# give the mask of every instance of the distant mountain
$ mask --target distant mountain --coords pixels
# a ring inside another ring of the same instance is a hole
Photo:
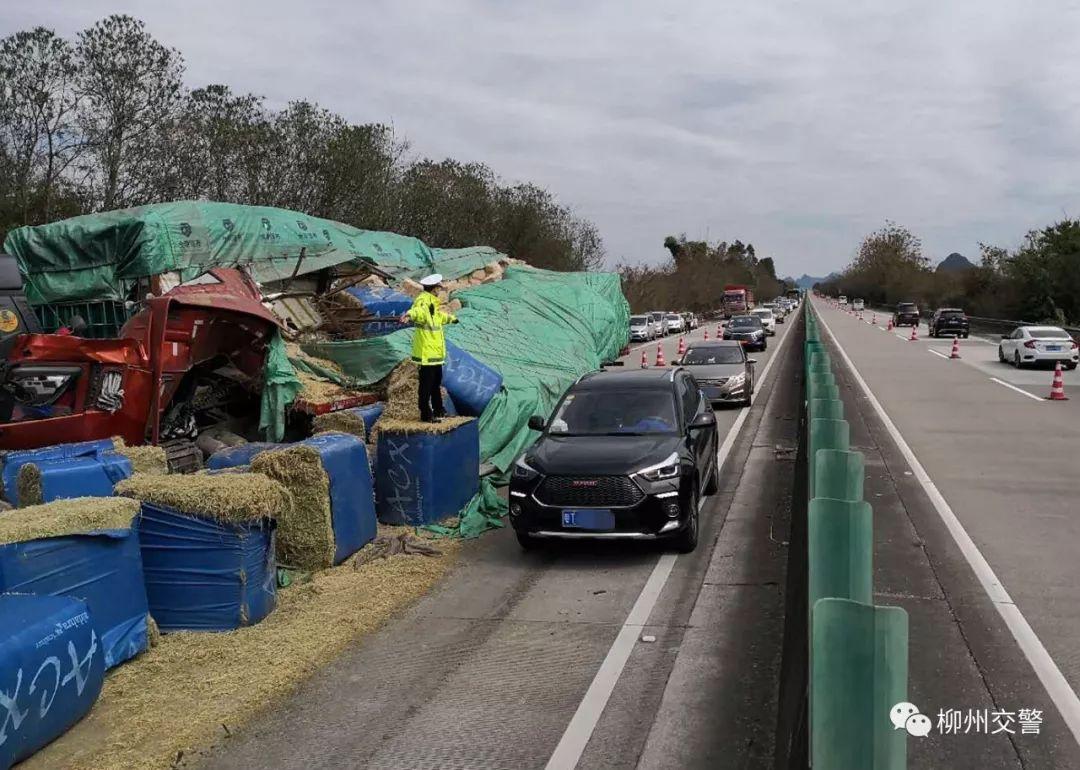
[[[835,271],[824,277],[816,277],[804,274],[794,282],[799,288],[808,289],[812,288],[814,284],[818,283],[838,277],[840,274]]]
[[[970,269],[976,267],[973,263],[961,254],[955,252],[950,254],[937,266],[937,270],[942,271],[960,271]]]

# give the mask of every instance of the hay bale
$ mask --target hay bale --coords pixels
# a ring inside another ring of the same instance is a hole
[[[366,440],[366,427],[363,418],[352,410],[340,410],[315,416],[313,420],[313,427],[316,432],[339,432],[357,436],[362,440]]]
[[[446,311],[452,314],[459,312],[463,306],[461,301],[457,299],[452,299],[446,306]]]
[[[19,468],[16,482],[19,505],[21,507],[41,505],[44,500],[41,471],[38,465],[33,463],[27,463]]]
[[[377,275],[370,275],[358,282],[360,285],[364,285],[372,287],[379,287],[384,288],[388,286],[387,282],[384,279]]]
[[[430,423],[417,420],[405,420],[385,417],[385,412],[383,417],[377,422],[377,428],[380,432],[385,431],[402,434],[440,434],[450,432],[476,418],[470,417],[450,416],[442,418],[439,423]]]
[[[147,445],[133,447],[119,446],[116,451],[127,458],[131,462],[133,473],[145,473],[151,475],[165,475],[169,472],[167,456],[164,448],[158,446]]]
[[[410,278],[404,278],[399,284],[397,288],[403,293],[408,296],[414,298],[420,294],[423,290],[423,287],[416,281]]]
[[[291,492],[293,504],[288,514],[278,519],[277,550],[279,563],[291,567],[313,570],[331,566],[335,555],[335,541],[329,492],[330,481],[316,449],[305,446],[297,446],[263,452],[252,459],[251,468],[254,473],[264,475],[278,482]],[[228,482],[238,477],[226,476]]]
[[[419,366],[410,360],[406,360],[397,366],[391,373],[387,382],[386,395],[386,406],[382,417],[405,420],[419,420]]]
[[[111,529],[129,529],[140,505],[135,501],[121,498],[90,497],[59,500],[46,504],[27,507],[0,517],[0,544],[24,542],[43,538],[64,536]]]
[[[118,483],[114,492],[120,496],[171,508],[184,513],[194,514],[225,523],[246,523],[262,518],[287,519],[292,507],[289,489],[259,473],[238,473],[222,475],[193,474],[160,476],[139,474]]]
[[[482,280],[486,275],[485,269],[479,269],[472,272],[470,276],[472,280]]]
[[[310,374],[301,370],[296,370],[296,374],[301,383],[300,398],[312,404],[327,403],[348,394],[347,390],[341,386]]]

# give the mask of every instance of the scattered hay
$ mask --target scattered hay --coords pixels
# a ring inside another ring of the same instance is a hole
[[[277,553],[279,563],[290,567],[311,570],[329,567],[333,562],[335,547],[329,491],[330,483],[318,452],[310,446],[295,446],[277,450],[269,450],[256,455],[251,461],[251,470],[257,474],[262,474],[280,483],[292,493],[293,506],[286,516],[278,518]],[[226,483],[237,477],[229,476]]]
[[[398,555],[431,557],[441,555],[442,551],[410,532],[403,532],[393,535],[381,535],[361,549],[351,560],[355,569],[360,569],[363,565],[379,559],[383,559]]]
[[[33,463],[26,463],[19,468],[16,479],[16,486],[19,503],[19,507],[34,506],[44,503],[41,471],[38,465]]]
[[[90,713],[66,733],[20,765],[21,770],[46,770],[60,767],[85,770],[173,767],[180,756],[187,763],[256,717],[275,708],[306,679],[362,637],[372,633],[431,589],[447,573],[462,545],[457,541],[440,541],[443,555],[426,559],[396,555],[354,568],[350,563],[315,574],[309,582],[279,590],[277,609],[257,625],[223,633],[175,633],[164,636],[156,647],[109,672],[102,694]]]
[[[297,342],[287,342],[285,347],[289,358],[304,360],[322,368],[332,371],[344,379],[347,378],[345,372],[338,363],[332,360],[318,357],[305,352]],[[342,296],[352,296],[345,292]]]
[[[223,475],[195,474],[159,476],[139,473],[115,486],[115,494],[158,505],[169,507],[185,513],[195,514],[222,522],[248,522],[263,518],[274,518],[280,522],[287,518],[292,506],[291,496],[287,488],[264,475],[256,473],[239,473]]]
[[[301,383],[300,398],[313,404],[327,403],[346,395],[350,392],[339,385],[317,377],[301,370],[296,370],[296,375]]]
[[[147,617],[147,624],[148,646],[151,648],[156,647],[162,638],[162,634],[158,625],[152,616],[148,612]]]
[[[313,420],[313,429],[317,432],[324,432],[328,431],[344,433],[356,436],[362,440],[366,440],[366,427],[363,418],[351,409],[346,409],[315,416]]]
[[[386,403],[381,419],[419,420],[419,367],[410,360],[406,360],[393,369],[389,376],[386,387]]]
[[[149,445],[129,447],[122,445],[115,450],[129,459],[134,473],[144,473],[150,475],[166,475],[169,471],[166,451],[162,447]]]
[[[45,504],[22,508],[0,517],[0,543],[12,543],[112,529],[129,529],[135,516],[139,510],[138,502],[123,498],[86,497],[58,500]]]
[[[377,423],[376,427],[381,431],[387,431],[399,434],[440,434],[447,433],[473,420],[473,417],[444,417],[437,423],[430,423],[414,420],[387,419],[384,415]]]

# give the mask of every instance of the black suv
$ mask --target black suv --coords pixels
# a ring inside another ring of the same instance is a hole
[[[724,340],[734,340],[739,342],[748,350],[764,351],[767,347],[767,333],[760,318],[754,315],[738,315],[731,318],[725,326],[722,336]]]
[[[643,540],[669,540],[680,552],[690,552],[697,546],[701,498],[716,493],[718,486],[718,432],[712,408],[689,372],[680,368],[588,373],[578,380],[560,400],[550,421],[534,415],[528,426],[543,433],[528,451],[515,463],[510,484],[510,520],[522,547],[530,548],[541,538],[585,538]]]
[[[969,335],[969,321],[962,309],[956,308],[940,308],[934,312],[928,323],[930,337],[939,337],[943,335],[962,337],[966,339]]]
[[[893,324],[895,327],[904,326],[918,326],[920,322],[920,313],[916,303],[903,302],[897,304],[893,319]]]

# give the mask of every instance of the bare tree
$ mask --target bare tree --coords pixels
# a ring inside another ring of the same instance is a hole
[[[83,99],[80,120],[83,133],[96,161],[97,188],[95,197],[106,210],[138,202],[133,195],[141,164],[146,162],[150,135],[168,121],[180,97],[183,62],[180,52],[162,45],[147,32],[143,22],[126,15],[111,15],[78,34],[76,49],[79,70],[78,85]]]

